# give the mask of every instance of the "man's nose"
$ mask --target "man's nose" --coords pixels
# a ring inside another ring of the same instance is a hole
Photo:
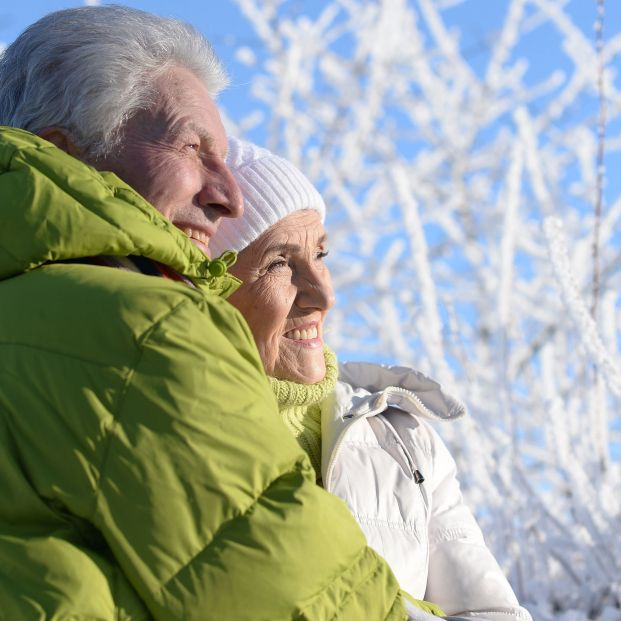
[[[242,192],[229,168],[223,162],[223,175],[225,179],[226,192],[228,199],[228,203],[224,206],[229,210],[225,217],[237,218],[242,215],[244,202]]]
[[[239,218],[243,212],[243,195],[233,175],[228,167],[222,160],[215,163],[211,163],[210,169],[205,176],[199,198],[200,205],[209,205],[217,210],[221,217]]]

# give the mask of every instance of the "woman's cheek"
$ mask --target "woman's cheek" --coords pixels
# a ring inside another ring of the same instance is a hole
[[[274,376],[279,354],[279,345],[276,339],[273,336],[261,339],[261,342],[257,344],[262,362],[266,372],[269,375]]]

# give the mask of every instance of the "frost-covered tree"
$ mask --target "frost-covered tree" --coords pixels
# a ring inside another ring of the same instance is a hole
[[[253,27],[257,40],[236,50],[238,60],[252,67],[253,112],[242,118],[229,118],[236,132],[257,138],[298,164],[322,191],[329,207],[330,263],[339,298],[326,337],[341,357],[412,365],[432,375],[467,402],[471,415],[461,422],[439,427],[459,463],[464,492],[479,518],[487,538],[521,598],[537,620],[621,619],[621,187],[618,170],[621,165],[621,24],[607,21],[603,0],[578,0],[591,6],[595,29],[581,30],[572,16],[572,3],[559,0],[341,0],[302,3],[282,0],[234,0]],[[451,24],[455,11],[483,12],[501,4],[504,12],[495,30],[479,33],[477,42]],[[548,38],[563,61],[549,71],[528,54],[528,40],[538,34]]]

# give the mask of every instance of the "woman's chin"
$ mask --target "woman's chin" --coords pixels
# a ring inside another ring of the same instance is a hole
[[[298,383],[305,384],[314,384],[324,379],[326,372],[325,362],[323,354],[323,348],[312,350],[306,349],[298,353],[291,365],[288,360],[284,361],[282,365],[277,364],[273,375],[279,379],[284,379]]]

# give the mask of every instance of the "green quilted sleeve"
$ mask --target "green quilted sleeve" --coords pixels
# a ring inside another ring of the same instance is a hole
[[[405,619],[396,581],[386,564],[365,545],[364,537],[342,502],[315,485],[310,463],[281,422],[247,327],[226,303],[202,303],[199,313],[194,300],[184,300],[152,326],[142,339],[140,357],[127,382],[120,410],[109,430],[94,519],[127,576],[156,619],[191,621],[195,619]]]

